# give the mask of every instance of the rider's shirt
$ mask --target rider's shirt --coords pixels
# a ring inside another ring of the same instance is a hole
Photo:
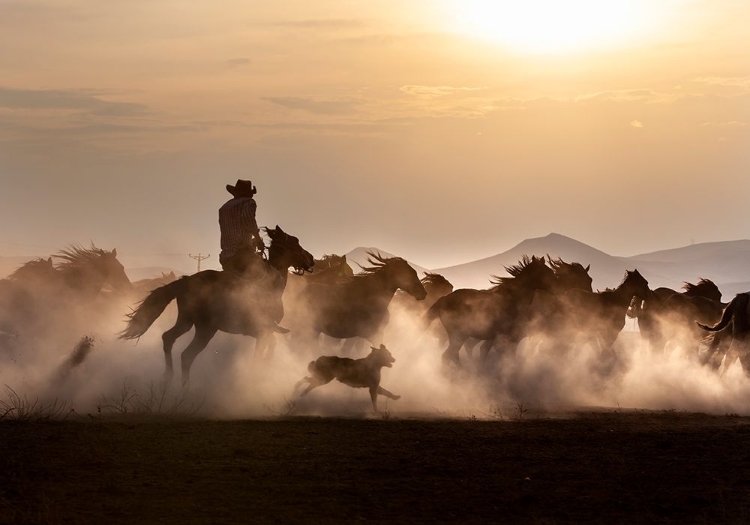
[[[222,251],[219,259],[223,259],[234,256],[239,251],[246,248],[253,249],[252,240],[258,229],[255,216],[257,205],[253,198],[245,197],[229,199],[219,210],[219,221],[221,236],[220,242]]]

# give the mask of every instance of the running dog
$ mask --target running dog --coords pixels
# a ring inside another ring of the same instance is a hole
[[[353,359],[334,356],[323,356],[309,363],[308,370],[311,375],[300,380],[295,386],[295,390],[304,384],[309,383],[306,389],[301,393],[300,397],[305,395],[315,388],[328,383],[334,379],[351,387],[369,389],[374,411],[378,412],[377,399],[378,394],[382,395],[397,401],[401,396],[395,395],[379,386],[382,367],[391,367],[395,360],[387,348],[382,343],[379,347],[371,347],[372,351],[367,357],[360,359]]]

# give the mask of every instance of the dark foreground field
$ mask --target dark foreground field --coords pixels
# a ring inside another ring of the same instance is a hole
[[[728,416],[716,417],[699,414],[611,412],[578,414],[569,419],[527,419],[522,421],[307,419],[220,422],[154,420],[66,422],[0,422],[0,523],[236,523],[485,521],[546,523],[563,522],[618,522],[709,523],[750,521],[750,419]]]

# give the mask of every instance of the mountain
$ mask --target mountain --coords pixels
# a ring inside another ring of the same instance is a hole
[[[680,281],[694,281],[700,278],[708,278],[717,283],[732,283],[732,290],[750,280],[750,240],[728,241],[704,243],[667,250],[663,250],[629,257],[628,260],[639,266],[648,267],[665,275],[679,276]]]
[[[367,261],[368,256],[367,252],[369,251],[387,257],[396,257],[395,255],[375,247],[358,247],[345,254],[348,262],[356,274],[360,272],[360,267],[357,265],[366,266],[370,265]],[[423,272],[428,271],[428,269],[409,261],[407,261],[417,272],[420,278],[423,276]]]
[[[487,258],[459,265],[433,270],[443,275],[457,287],[488,288],[490,275],[507,275],[503,267],[516,263],[525,255],[549,255],[554,258],[559,257],[568,262],[579,262],[584,265],[591,265],[590,272],[595,290],[607,287],[616,287],[622,279],[626,270],[637,269],[649,282],[652,289],[662,286],[680,289],[685,281],[696,282],[701,278],[712,279],[723,291],[725,299],[750,288],[750,240],[743,240],[705,243],[625,257],[613,256],[581,242],[557,233],[552,233],[547,236],[525,240],[509,250]]]
[[[590,272],[594,288],[615,287],[622,279],[626,269],[633,269],[632,263],[622,258],[613,256],[574,239],[557,233],[552,233],[547,236],[525,240],[505,252],[472,262],[434,270],[441,274],[454,284],[454,287],[486,288],[490,286],[490,275],[506,276],[505,266],[516,264],[525,255],[550,256],[554,258],[560,257],[567,262],[578,262],[584,265],[591,265]]]

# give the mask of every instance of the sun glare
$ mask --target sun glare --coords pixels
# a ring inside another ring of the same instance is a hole
[[[566,53],[599,49],[622,45],[638,39],[653,23],[658,13],[652,6],[656,3],[643,0],[454,0],[454,13],[458,31],[477,37],[490,40],[518,52],[547,54],[552,53]]]

